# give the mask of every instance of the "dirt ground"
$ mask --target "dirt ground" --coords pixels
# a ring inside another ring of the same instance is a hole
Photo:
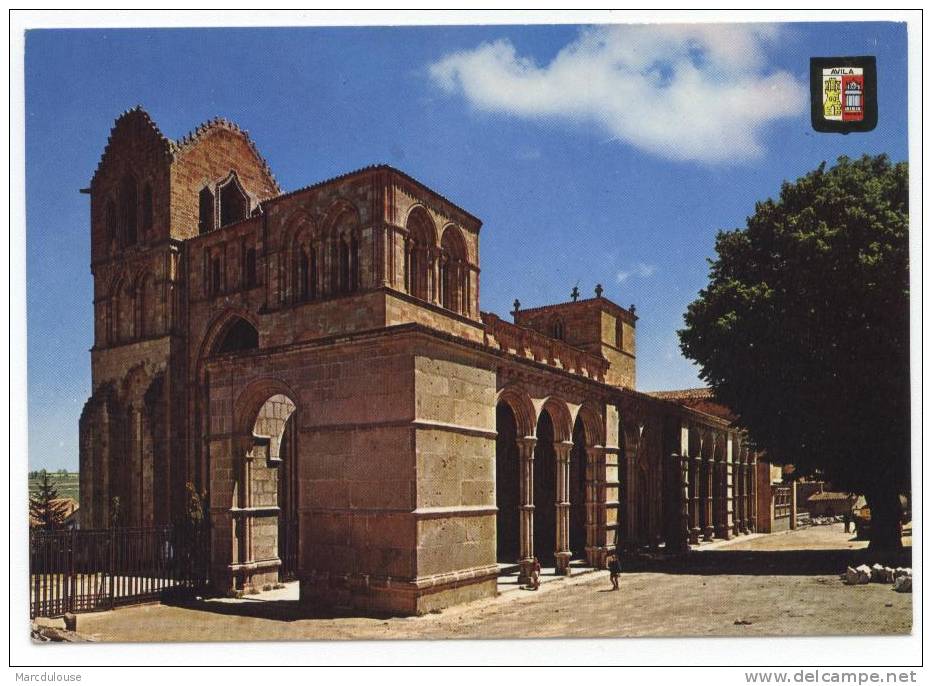
[[[912,595],[895,593],[888,584],[845,586],[838,578],[847,565],[864,562],[909,565],[910,548],[896,559],[877,559],[838,524],[781,534],[753,536],[709,545],[678,561],[644,560],[628,564],[617,592],[611,592],[607,572],[601,571],[548,580],[539,591],[510,590],[497,597],[421,617],[380,619],[330,615],[308,618],[297,605],[295,586],[241,600],[206,600],[180,606],[146,605],[78,616],[78,633],[99,641],[227,641],[353,639],[396,639],[685,636],[766,636],[910,633],[912,624]]]

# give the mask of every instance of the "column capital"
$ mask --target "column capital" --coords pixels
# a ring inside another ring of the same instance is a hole
[[[554,441],[553,446],[557,459],[561,461],[568,460],[574,445],[571,441]]]
[[[527,459],[533,459],[533,453],[537,443],[537,439],[533,437],[520,437],[515,439],[521,456]]]

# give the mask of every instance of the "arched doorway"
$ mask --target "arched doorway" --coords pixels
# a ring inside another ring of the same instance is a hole
[[[249,591],[266,590],[279,581],[283,560],[281,556],[283,552],[280,538],[282,517],[287,518],[287,510],[297,511],[295,456],[297,452],[296,406],[289,396],[280,391],[267,397],[256,412],[251,434],[238,465],[234,465],[237,474],[234,528],[234,570],[238,573],[235,582],[236,587]],[[292,465],[284,466],[285,459],[290,459]],[[296,530],[294,541],[298,541]]]
[[[534,453],[533,481],[534,479],[533,500],[535,505],[534,514],[534,553],[544,567],[554,565],[556,546],[556,456],[554,446],[554,424],[549,412],[545,408],[539,415],[536,432],[537,441]]]
[[[501,563],[516,563],[520,556],[520,462],[517,443],[518,434],[517,421],[513,411],[507,403],[499,402],[496,409],[496,491],[497,561]]]
[[[569,500],[570,504],[569,519],[569,546],[574,558],[586,558],[587,533],[587,500],[586,496],[587,476],[586,430],[582,420],[579,416],[574,424],[573,435],[573,446],[570,458],[569,483]]]

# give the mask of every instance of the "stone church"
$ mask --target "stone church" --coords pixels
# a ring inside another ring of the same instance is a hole
[[[209,503],[211,582],[216,593],[251,592],[288,577],[299,579],[301,602],[414,615],[496,593],[498,574],[514,569],[526,578],[536,559],[559,574],[603,565],[609,551],[648,548],[682,551],[699,542],[756,529],[756,453],[728,418],[663,395],[636,392],[636,309],[619,306],[602,295],[523,310],[516,301],[512,322],[480,310],[480,220],[428,186],[389,165],[371,166],[285,193],[246,132],[222,118],[205,124],[178,141],[167,138],[141,108],[118,117],[89,187],[94,313],[92,392],[80,420],[80,491],[83,528],[165,526],[183,515],[190,483]]]

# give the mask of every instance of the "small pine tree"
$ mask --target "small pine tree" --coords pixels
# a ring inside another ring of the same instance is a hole
[[[66,514],[66,505],[58,500],[58,494],[54,483],[49,477],[48,473],[43,470],[40,474],[36,492],[30,496],[29,508],[30,514],[30,522],[33,527],[49,531],[60,529],[63,525]]]

